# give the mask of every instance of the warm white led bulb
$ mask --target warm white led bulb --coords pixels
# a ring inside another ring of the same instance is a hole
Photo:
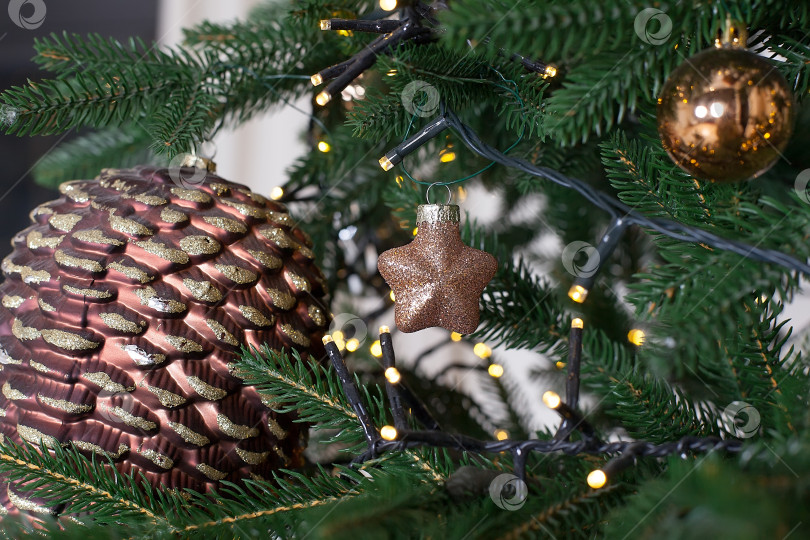
[[[607,482],[607,477],[605,473],[601,470],[597,469],[588,474],[587,482],[590,487],[594,489],[599,489],[603,487]]]
[[[542,397],[543,402],[550,408],[555,409],[559,406],[561,402],[561,398],[556,392],[550,391],[546,391]]]
[[[397,8],[397,1],[395,0],[379,0],[379,4],[382,9],[386,11],[391,11]]]
[[[387,425],[380,428],[380,434],[383,439],[390,441],[396,440],[398,434],[396,428],[393,426]]]
[[[384,375],[388,382],[392,384],[398,383],[401,379],[401,375],[397,368],[393,367],[388,367],[385,371]]]

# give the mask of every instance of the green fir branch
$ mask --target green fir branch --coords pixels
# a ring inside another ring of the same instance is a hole
[[[475,335],[482,339],[513,348],[534,348],[542,352],[552,350],[559,342],[562,333],[558,325],[562,311],[547,281],[536,275],[522,259],[513,257],[508,249],[499,246],[497,236],[485,233],[469,221],[463,226],[462,237],[467,244],[495,255],[498,262],[498,269],[495,276],[485,289],[480,303],[481,311],[481,325]]]
[[[27,444],[20,446],[8,440],[0,443],[0,471],[8,482],[21,484],[24,492],[33,493],[48,506],[64,505],[62,515],[80,515],[90,512],[95,523],[112,525],[124,518],[134,524],[161,526],[172,529],[153,491],[144,480],[117,472],[109,463],[86,458],[73,447],[64,448],[58,444],[37,449]],[[167,502],[180,497],[177,493],[165,492],[162,501]],[[182,501],[178,499],[177,504],[182,505]]]
[[[152,139],[150,133],[137,124],[129,124],[121,127],[103,129],[61,144],[36,163],[33,172],[36,183],[46,187],[55,188],[62,182],[74,179],[95,177],[103,168],[125,168],[148,163],[158,165],[165,165],[167,161],[150,150]]]

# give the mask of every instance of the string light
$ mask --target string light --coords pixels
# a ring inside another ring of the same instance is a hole
[[[462,338],[462,334],[461,334],[457,332],[451,332],[450,337],[451,341],[455,342],[459,342]]]
[[[568,294],[571,299],[578,303],[584,302],[588,295],[588,291],[592,288],[603,265],[615,250],[626,229],[631,224],[627,220],[617,217],[613,219],[597,245],[595,253],[589,255],[589,265],[591,260],[595,260],[595,269],[577,277],[569,290]]]
[[[375,64],[378,58],[401,43],[413,40],[433,33],[431,29],[421,26],[417,19],[425,16],[417,13],[415,17],[408,16],[398,20],[387,19],[369,20],[331,19],[329,23],[330,30],[337,31],[340,35],[351,36],[356,31],[376,33],[381,35],[364,46],[360,51],[349,59],[319,71],[323,80],[330,80],[321,93],[317,95],[315,101],[320,106],[324,106],[337,96],[342,94],[344,90],[364,72]],[[392,8],[396,7],[394,2]]]
[[[331,145],[325,141],[322,141],[318,142],[317,147],[320,152],[325,153],[329,152],[331,149]]]
[[[580,318],[574,318],[571,323],[571,327],[574,328],[581,329],[584,327],[584,323],[582,319]]]
[[[325,90],[317,95],[315,99],[316,103],[320,106],[324,106],[331,101],[331,96],[329,92]]]
[[[350,34],[354,31],[383,34],[391,33],[398,29],[402,24],[400,20],[383,19],[373,20],[332,18],[334,19],[320,20],[320,26],[321,30],[336,30],[340,35],[346,35],[341,32],[349,32]]]
[[[356,338],[351,338],[351,339],[347,341],[345,346],[347,351],[351,352],[355,352],[359,347],[360,343],[358,339]]]
[[[273,200],[278,200],[282,198],[284,194],[284,190],[281,186],[277,186],[273,188],[272,188],[270,192],[270,198]]]
[[[542,399],[545,405],[552,409],[556,409],[560,406],[561,402],[561,398],[556,392],[552,391],[547,391],[543,394]]]
[[[382,350],[381,345],[379,340],[375,340],[371,346],[370,347],[370,352],[374,357],[378,358],[382,356]]]
[[[561,397],[555,391],[547,391],[542,395],[542,400],[546,406],[554,410],[563,418],[563,423],[561,427],[567,425],[574,426],[585,438],[589,439],[595,437],[595,433],[593,428],[584,418],[580,413],[570,406],[562,401]]]
[[[580,285],[573,285],[568,292],[568,296],[575,302],[579,303],[583,303],[587,297],[589,291]]]
[[[628,332],[627,337],[629,342],[630,342],[636,346],[640,346],[644,343],[645,339],[645,332],[640,329],[633,329]]]
[[[393,290],[392,289],[389,293],[389,297],[392,302],[395,302],[396,300],[395,294]]]
[[[320,73],[315,73],[317,74],[312,75],[310,79],[312,85],[314,86],[318,86],[323,83],[323,78]]]
[[[558,72],[557,68],[553,65],[550,64],[546,66],[543,74],[543,78],[552,78],[556,76]]]
[[[398,433],[395,427],[390,425],[385,425],[380,430],[380,434],[383,439],[390,441],[396,440]]]
[[[490,357],[492,353],[491,348],[484,343],[480,342],[476,343],[473,349],[473,353],[480,358],[485,359]]]
[[[556,368],[561,370],[565,368],[566,367],[566,363],[562,361],[557,361],[555,364]]]
[[[384,375],[386,379],[387,379],[389,383],[394,384],[398,383],[401,379],[401,373],[394,367],[390,367],[385,370]]]
[[[504,370],[503,366],[499,364],[494,363],[489,365],[488,369],[488,373],[491,377],[496,378],[500,378],[504,374]]]
[[[380,0],[379,2],[380,8],[384,10],[385,11],[391,11],[397,8],[397,0]]]
[[[400,431],[406,432],[408,447],[447,448],[468,451],[473,447],[475,454],[513,452],[564,453],[572,455],[585,452],[594,455],[622,453],[588,476],[588,485],[597,490],[623,469],[634,464],[638,458],[647,456],[660,457],[690,453],[706,453],[716,451],[739,452],[743,449],[742,441],[707,437],[686,436],[676,441],[658,444],[647,441],[621,442],[605,442],[598,438],[592,427],[554,392],[550,391],[543,395],[544,402],[554,408],[572,427],[557,434],[553,440],[536,440],[518,441],[508,440],[508,432],[499,429],[495,431],[496,441],[487,441],[466,437],[463,441],[456,435],[443,432],[430,414],[416,398],[408,404],[418,422],[425,427],[424,431],[409,431],[402,398],[398,395],[399,386],[387,383],[394,426],[387,425],[378,431],[365,405],[356,384],[330,335],[323,338],[327,355],[340,380],[345,395],[363,429],[367,447],[366,451],[354,458],[353,463],[362,463],[388,452],[404,450],[402,442],[397,440]],[[388,327],[382,327],[380,339],[385,344],[384,365],[392,368],[395,362]],[[526,475],[525,459],[520,463],[515,459],[514,475]],[[578,430],[583,437],[583,441],[569,441],[568,437],[573,430]],[[569,387],[568,395],[571,400],[572,393]],[[578,385],[578,378],[571,379]]]
[[[427,125],[411,137],[401,143],[379,159],[380,166],[386,171],[390,170],[404,159],[408,154],[413,152],[429,140],[435,137],[448,127],[447,121],[444,116],[440,116],[430,121]]]
[[[601,469],[596,469],[588,474],[587,479],[587,484],[593,489],[599,489],[605,486],[607,482],[607,475]]]

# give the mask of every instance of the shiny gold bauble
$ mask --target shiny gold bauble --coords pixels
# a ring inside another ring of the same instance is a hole
[[[793,127],[794,107],[792,94],[784,78],[770,62],[740,47],[728,47],[708,50],[688,59],[674,70],[666,82],[658,100],[658,128],[663,146],[676,164],[694,177],[717,182],[733,182],[757,177],[766,171],[778,160],[790,137]]]

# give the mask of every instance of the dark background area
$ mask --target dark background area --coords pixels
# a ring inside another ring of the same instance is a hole
[[[8,13],[8,1],[0,2],[0,89],[24,85],[28,79],[49,78],[49,74],[38,69],[31,59],[34,54],[33,43],[35,38],[63,32],[84,34],[95,33],[124,40],[130,36],[139,36],[147,42],[154,40],[156,28],[157,0],[126,1],[122,0],[45,0],[45,19],[38,28],[28,30],[15,25]],[[30,172],[35,163],[52,148],[76,135],[73,130],[64,134],[49,136],[19,137],[0,133],[0,260],[10,252],[10,239],[30,223],[28,213],[38,204],[56,198],[59,192],[36,185]],[[29,17],[35,12],[31,3],[22,5],[22,16]]]

